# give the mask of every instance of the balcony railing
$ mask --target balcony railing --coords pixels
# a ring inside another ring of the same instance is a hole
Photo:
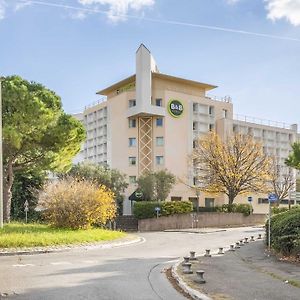
[[[261,125],[269,126],[271,127],[275,127],[283,129],[292,129],[292,126],[293,125],[282,122],[280,122],[253,117],[238,114],[234,115],[234,121],[239,121],[256,124]]]
[[[98,100],[91,103],[85,106],[84,110],[85,108],[85,110],[92,107],[102,103],[106,101],[107,101],[107,97],[105,96],[102,97]]]
[[[222,97],[209,94],[208,95],[207,93],[206,98],[208,98],[212,100],[221,102],[232,103],[232,99],[231,96],[224,96]]]

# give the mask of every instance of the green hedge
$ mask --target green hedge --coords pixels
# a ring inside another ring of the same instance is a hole
[[[271,219],[271,247],[276,251],[284,255],[299,255],[300,251],[300,208],[298,207],[285,212],[283,212],[273,216]],[[268,221],[266,224],[266,241],[268,241]]]
[[[149,201],[143,201],[139,202],[136,202],[134,206],[133,212],[135,217],[139,219],[150,218],[156,217],[155,207],[160,207],[160,216],[167,216],[171,215],[184,213],[188,213],[193,211],[193,207],[192,202],[188,201],[164,201],[160,202],[154,201],[155,202]],[[235,213],[242,213],[246,216],[250,215],[252,209],[249,204],[225,204],[221,206],[211,207],[199,207],[199,212],[214,212]]]
[[[163,201],[161,202],[141,201],[143,202],[135,202],[133,212],[135,217],[139,219],[152,218],[157,216],[155,209],[157,207],[161,208],[160,209],[160,215],[163,216],[167,216],[175,214],[188,213],[193,211],[192,203],[188,201],[168,202]]]
[[[248,216],[251,214],[252,210],[252,209],[251,205],[247,204],[223,204],[223,205],[217,208],[218,213],[219,212],[232,213],[242,213],[246,216]]]
[[[272,214],[277,214],[288,211],[290,209],[286,207],[278,207],[276,206],[272,208]],[[291,206],[291,209],[295,209],[300,208],[300,206],[298,205],[294,206]]]
[[[193,211],[193,207],[192,202],[188,201],[178,201],[174,202],[174,201],[172,202],[163,202],[162,207],[162,215],[165,216],[176,214],[188,213]]]
[[[215,207],[200,207],[198,208],[199,212],[218,212],[219,207],[217,206],[213,206]],[[194,208],[195,213],[197,210],[197,208]]]
[[[288,211],[288,208],[282,207],[273,207],[272,210],[272,215],[278,214],[284,212]]]
[[[133,211],[134,216],[139,219],[152,218],[156,216],[155,206],[156,207],[160,207],[160,210],[163,202],[144,201],[140,201],[142,202],[137,202],[134,204]]]

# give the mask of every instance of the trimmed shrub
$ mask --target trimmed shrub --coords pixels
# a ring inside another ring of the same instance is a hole
[[[272,207],[272,214],[277,214],[288,211],[289,209],[286,207],[279,207],[276,206]],[[300,208],[300,206],[298,205],[294,206],[291,206],[291,210],[294,209]]]
[[[38,206],[43,210],[43,214],[48,222],[55,227],[69,228],[74,229],[88,228],[94,225],[104,225],[115,217],[116,211],[116,206],[113,193],[104,186],[97,185],[89,181],[73,179],[72,177],[68,178],[46,184],[43,190],[40,194]]]
[[[156,215],[155,207],[159,207],[161,210],[161,206],[163,202],[151,201],[140,201],[142,202],[137,202],[134,204],[133,211],[134,216],[138,219],[152,218],[157,216]]]
[[[290,209],[283,207],[273,207],[272,210],[272,214],[275,214],[273,215],[288,211]]]
[[[162,207],[162,215],[165,216],[176,214],[188,213],[193,211],[193,207],[192,202],[188,201],[172,201],[170,202],[163,202]]]
[[[246,216],[249,216],[251,213],[252,209],[251,205],[247,204],[224,204],[216,209],[220,212],[231,213],[242,213]]]
[[[299,255],[300,251],[300,208],[296,208],[274,215],[271,219],[271,247],[276,251],[284,255]],[[266,240],[268,240],[268,220],[266,226],[266,231],[267,235]]]
[[[156,217],[157,214],[155,210],[155,206],[160,208],[160,215],[163,216],[167,216],[177,214],[188,213],[193,211],[193,207],[191,202],[189,201],[168,202],[164,201],[159,202],[157,201],[143,201],[139,202],[135,202],[133,212],[135,217],[139,219],[151,218]]]
[[[246,216],[249,216],[251,214],[252,210],[252,209],[251,205],[247,204],[237,204],[236,207],[236,211],[234,212],[238,213],[242,213]]]
[[[215,207],[199,207],[199,212],[219,212],[219,207],[217,206],[213,206]],[[195,213],[197,210],[197,208],[194,208]]]

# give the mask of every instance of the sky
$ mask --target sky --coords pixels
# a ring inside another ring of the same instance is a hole
[[[300,0],[39,0],[0,0],[0,75],[5,76],[16,74],[28,80],[39,82],[51,89],[61,96],[64,108],[69,113],[76,113],[82,111],[84,107],[99,99],[95,92],[135,73],[135,52],[141,43],[145,44],[154,57],[161,72],[219,86],[210,93],[218,97],[231,96],[234,106],[234,113],[288,123],[300,123]]]

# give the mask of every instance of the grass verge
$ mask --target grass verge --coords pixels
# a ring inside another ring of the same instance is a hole
[[[104,241],[109,241],[124,237],[127,235],[123,232],[106,230],[98,228],[94,228],[86,230],[81,230],[61,229],[53,228],[48,225],[34,223],[34,224],[11,223],[5,225],[0,231],[0,248],[11,248],[30,247],[49,246],[66,245],[88,243]]]

